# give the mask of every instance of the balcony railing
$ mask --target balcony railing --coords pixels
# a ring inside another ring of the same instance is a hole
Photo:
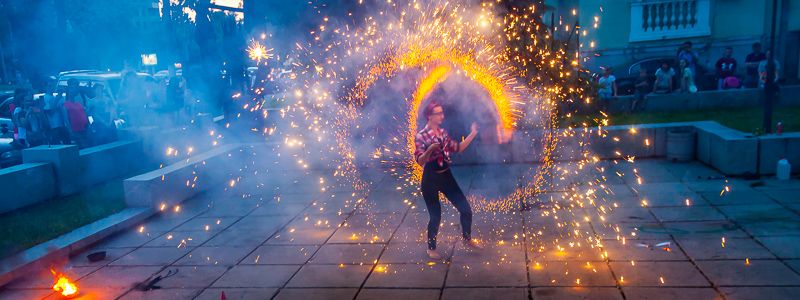
[[[629,41],[634,42],[694,37],[710,35],[710,0],[631,0],[631,16]]]

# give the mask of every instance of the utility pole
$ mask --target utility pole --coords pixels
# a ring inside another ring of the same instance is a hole
[[[768,134],[772,132],[772,120],[774,96],[776,92],[775,73],[776,68],[775,63],[775,47],[776,23],[778,8],[778,0],[772,0],[773,10],[771,24],[770,42],[769,50],[771,55],[767,58],[766,69],[767,75],[765,81],[764,90],[765,94],[764,101],[764,108],[763,123],[764,133]]]

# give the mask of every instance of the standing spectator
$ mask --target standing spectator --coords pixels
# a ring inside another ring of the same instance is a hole
[[[598,80],[598,95],[601,102],[601,106],[603,111],[608,111],[612,99],[617,96],[617,92],[616,79],[611,73],[611,68],[607,67],[604,70],[603,74]]]
[[[79,102],[77,97],[68,91],[67,100],[64,105],[67,115],[72,137],[75,141],[79,148],[83,148],[87,146],[87,139],[86,132],[89,122],[84,106]]]
[[[86,111],[91,120],[89,126],[90,136],[88,137],[90,145],[96,145],[111,142],[116,140],[116,129],[113,120],[113,105],[112,100],[108,96],[104,85],[95,83],[92,87],[91,97],[87,101]]]
[[[32,147],[44,144],[48,142],[48,135],[50,127],[48,119],[41,105],[30,96],[25,100],[28,102],[26,115],[27,127],[27,143]]]
[[[689,66],[687,61],[682,59],[680,62],[680,66],[682,70],[681,83],[681,93],[697,93],[697,88],[694,82],[694,76],[693,72]]]
[[[182,77],[178,76],[174,66],[169,66],[169,75],[166,90],[166,103],[165,112],[169,113],[174,126],[180,125],[182,111],[185,104],[185,83]]]
[[[655,77],[656,77],[653,89],[653,93],[671,93],[673,88],[673,78],[675,75],[674,69],[670,66],[668,62],[663,62],[661,66],[655,73]]]
[[[696,72],[696,66],[698,59],[698,55],[693,49],[693,45],[691,41],[685,41],[680,47],[677,56],[677,60],[679,61],[682,59],[687,61],[687,65],[691,70],[694,75]]]
[[[632,113],[636,110],[638,103],[644,103],[645,97],[649,92],[651,90],[649,84],[649,80],[648,76],[647,69],[642,68],[637,79],[635,86],[635,96],[632,103],[630,110]]]
[[[27,137],[27,119],[26,121],[27,110],[25,106],[26,104],[25,98],[27,97],[27,90],[23,88],[16,88],[14,94],[14,109],[12,115],[12,121],[17,133],[16,142],[20,147],[24,148],[28,148]]]
[[[59,96],[55,97],[51,95],[46,94],[44,98],[45,103],[44,106],[44,110],[48,120],[49,126],[48,138],[51,144],[63,144],[65,145],[70,144],[69,131],[67,127],[67,114],[64,105],[64,97]]]
[[[774,82],[778,82],[779,78],[780,70],[781,68],[779,62],[775,59],[772,58],[772,51],[768,49],[765,53],[765,59],[760,62],[758,66],[758,72],[760,75],[760,87],[764,87],[767,77],[767,70],[766,66],[768,61],[771,59],[773,60],[775,67],[775,73]]]
[[[729,77],[734,76],[737,65],[737,61],[732,56],[732,47],[726,47],[724,51],[724,56],[717,60],[715,67],[718,79],[718,90],[722,90],[725,86],[725,80]]]
[[[750,88],[755,88],[758,86],[759,78],[759,72],[758,70],[760,62],[765,60],[765,54],[761,52],[761,44],[757,42],[752,45],[752,52],[746,56],[745,62],[746,64],[746,77],[744,83],[745,87]]]

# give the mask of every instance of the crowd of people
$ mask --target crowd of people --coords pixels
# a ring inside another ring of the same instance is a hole
[[[10,131],[5,134],[14,138],[13,144],[15,148],[24,148],[42,145],[65,144],[74,144],[81,148],[110,142],[116,140],[116,128],[113,121],[116,117],[115,106],[103,91],[104,86],[97,84],[86,90],[81,90],[76,79],[69,79],[65,91],[34,98],[32,91],[26,88],[16,88],[13,101],[9,108],[13,126],[13,135]]]
[[[650,80],[650,71],[645,68],[640,68],[639,76],[635,80],[633,88],[634,99],[629,110],[634,111],[649,93],[664,94],[677,92],[684,93],[695,93],[699,90],[696,80],[698,73],[698,54],[693,48],[692,42],[687,41],[680,46],[674,61],[678,65],[673,67],[673,60],[664,60],[654,72],[654,80]],[[752,45],[752,52],[745,57],[745,75],[742,79],[737,74],[738,61],[733,57],[733,50],[730,46],[725,48],[723,54],[714,65],[717,90],[748,88],[763,88],[767,77],[767,62],[772,58],[775,66],[775,82],[779,80],[780,63],[772,57],[771,51],[762,52],[762,45],[757,42]],[[603,67],[602,75],[597,79],[598,95],[602,109],[607,109],[612,99],[618,96],[617,80],[609,67]]]

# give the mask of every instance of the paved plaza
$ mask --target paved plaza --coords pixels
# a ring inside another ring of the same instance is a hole
[[[445,205],[438,247],[446,259],[430,262],[425,255],[424,231],[428,217],[421,199],[402,199],[396,179],[378,170],[363,174],[373,183],[367,204],[356,203],[346,188],[321,191],[319,181],[327,172],[291,170],[261,172],[203,194],[102,242],[55,267],[77,281],[82,299],[555,299],[797,299],[800,289],[800,181],[749,181],[728,179],[699,163],[672,163],[661,160],[642,160],[633,165],[606,162],[605,201],[610,213],[598,215],[594,206],[555,209],[560,190],[538,195],[548,203],[525,212],[475,212],[473,234],[485,244],[485,250],[466,249],[459,241],[458,215],[450,205]],[[514,190],[516,179],[526,167],[513,165],[454,166],[457,179],[468,194],[502,194]],[[49,290],[54,278],[47,269],[0,288],[0,299],[60,298]],[[89,263],[85,254],[100,250],[108,251],[106,260]],[[155,276],[169,276],[149,286]],[[586,177],[569,180],[591,182]],[[599,236],[593,244],[588,237]]]

